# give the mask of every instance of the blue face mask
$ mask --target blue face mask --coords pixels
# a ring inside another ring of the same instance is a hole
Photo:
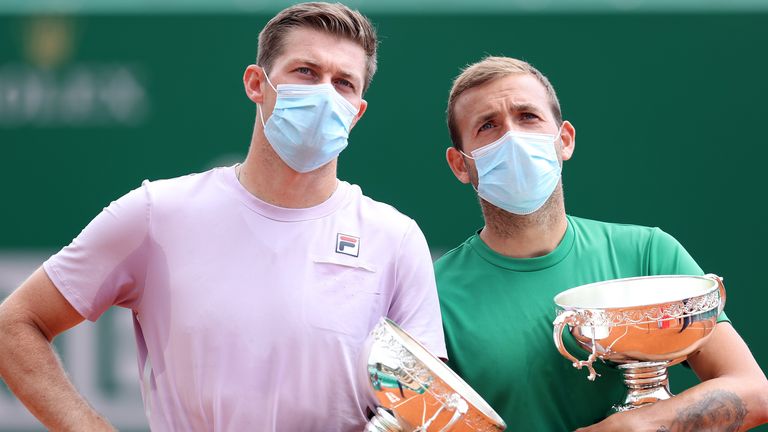
[[[306,173],[314,170],[326,164],[338,156],[347,145],[347,141],[351,126],[358,110],[329,84],[310,85],[290,84],[279,84],[275,90],[267,76],[267,81],[277,94],[276,102],[272,114],[265,124],[261,107],[258,108],[265,135],[274,150],[285,163],[297,172]]]
[[[470,152],[473,156],[463,155],[475,161],[478,175],[478,195],[495,206],[514,214],[523,215],[531,214],[541,208],[555,190],[561,175],[561,168],[554,145],[559,134],[556,135],[509,131],[497,141]]]

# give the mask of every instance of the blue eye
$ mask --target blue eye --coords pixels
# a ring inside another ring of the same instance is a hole
[[[342,86],[352,88],[354,88],[353,84],[347,80],[343,79],[340,79],[335,81],[336,84]]]
[[[481,132],[488,129],[492,128],[493,126],[490,122],[486,122],[480,127],[478,131]]]
[[[306,67],[300,67],[296,69],[296,71],[302,74],[308,74],[306,75],[312,74],[312,70]]]

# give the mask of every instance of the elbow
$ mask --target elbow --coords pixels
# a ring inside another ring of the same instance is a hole
[[[5,362],[10,353],[15,351],[18,346],[31,338],[43,338],[50,343],[52,339],[35,321],[33,318],[19,310],[8,307],[4,304],[0,306],[0,354],[0,363]]]
[[[755,422],[755,426],[768,423],[768,380],[763,376],[762,382],[757,386],[756,391],[755,405],[751,406],[748,406],[748,409],[754,417]]]
[[[10,314],[5,304],[0,304],[0,352],[6,352],[5,348],[8,342],[12,337],[11,335],[13,331],[14,325],[14,321],[10,318]],[[0,360],[3,358],[0,356]]]
[[[0,377],[6,379],[8,374],[15,374],[23,372],[32,372],[25,369],[22,365],[24,361],[29,357],[30,353],[29,349],[31,345],[39,341],[46,341],[50,342],[38,326],[24,314],[2,305],[0,308]]]
[[[759,390],[759,416],[761,420],[761,424],[765,424],[768,423],[768,379],[764,378],[761,386]]]
[[[7,310],[0,304],[0,378],[3,378],[6,362],[10,354],[10,350],[13,342],[14,324],[13,320],[9,319]]]

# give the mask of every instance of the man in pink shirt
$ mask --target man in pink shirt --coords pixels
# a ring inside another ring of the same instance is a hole
[[[49,343],[56,335],[87,319],[94,321],[112,305],[126,307],[133,315],[145,406],[152,431],[357,431],[365,425],[365,397],[358,386],[358,356],[364,339],[382,315],[395,320],[440,357],[446,356],[431,260],[425,238],[414,221],[390,207],[363,196],[359,187],[336,179],[336,158],[347,144],[348,133],[365,112],[368,103],[362,98],[376,69],[376,35],[368,19],[340,4],[307,3],[290,7],[273,18],[260,33],[257,65],[248,66],[243,77],[246,94],[258,107],[249,151],[244,163],[169,180],[148,182],[110,204],[66,247],[52,257],[0,306],[0,374],[14,393],[47,428],[58,431],[113,430],[108,421],[93,410],[68,380]]]

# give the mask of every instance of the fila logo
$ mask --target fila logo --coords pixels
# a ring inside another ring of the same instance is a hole
[[[340,233],[337,233],[336,252],[352,256],[357,257],[359,253],[360,238]]]

